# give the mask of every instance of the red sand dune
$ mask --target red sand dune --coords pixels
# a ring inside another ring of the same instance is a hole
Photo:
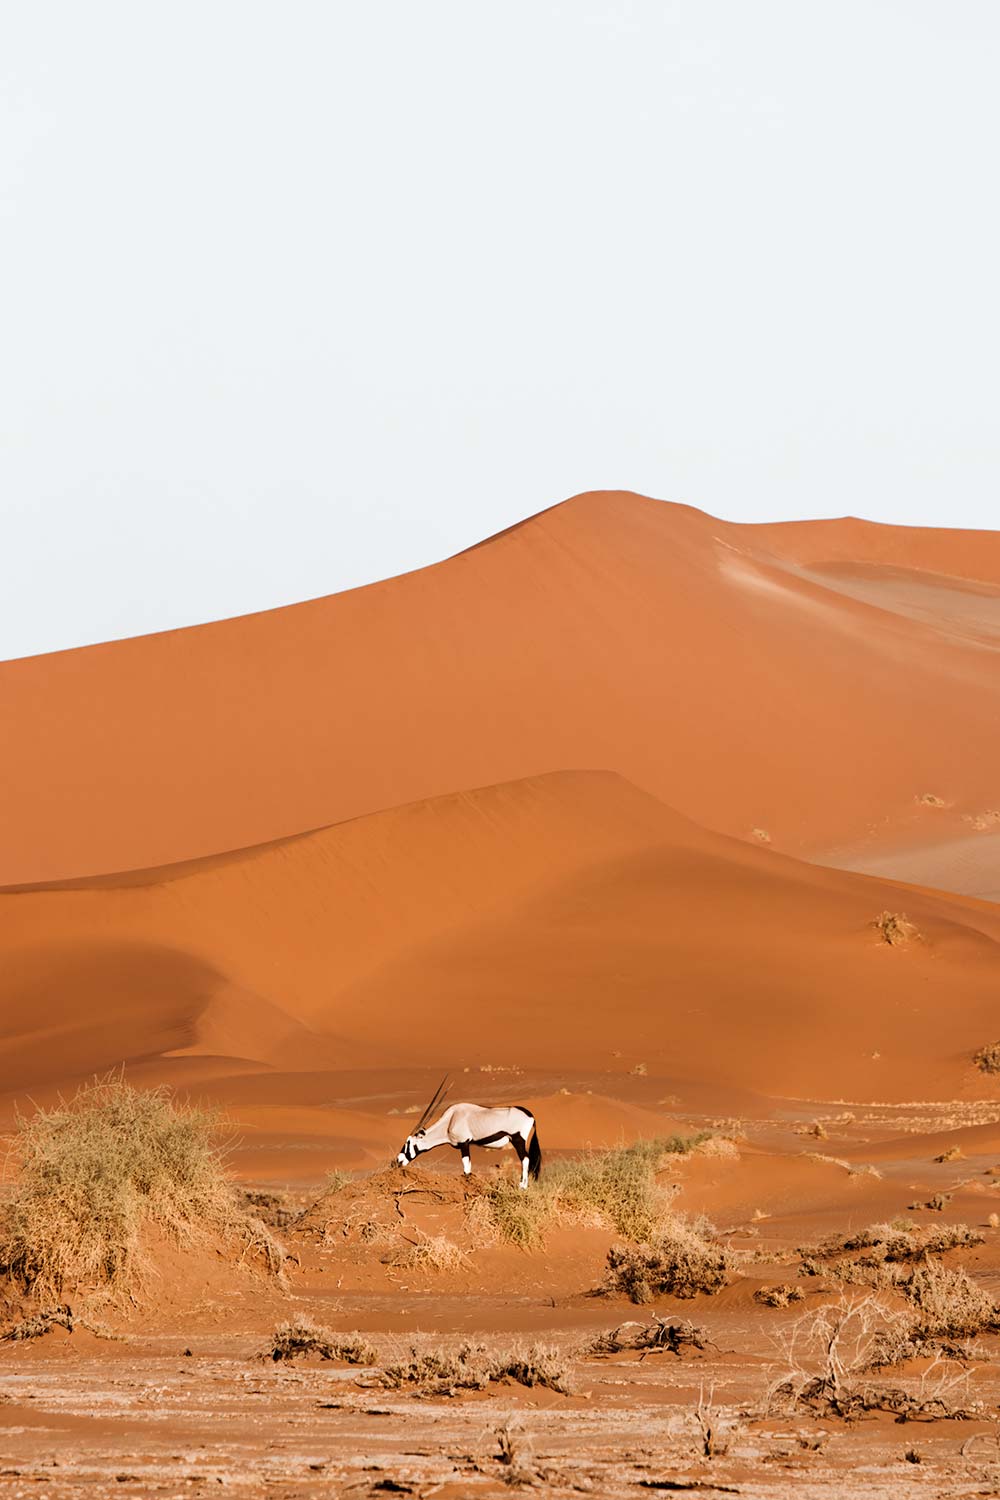
[[[5,1089],[45,1088],[125,1060],[148,1077],[196,1079],[237,1102],[241,1118],[289,1135],[340,1129],[326,1107],[336,1095],[373,1093],[379,1138],[401,1133],[385,1116],[392,1074],[412,1080],[416,1069],[528,1068],[551,1080],[618,1077],[627,1094],[641,1065],[660,1109],[665,1088],[713,1108],[755,1093],[806,1098],[946,1098],[983,1089],[970,1053],[995,1031],[999,912],[988,904],[892,886],[860,875],[823,869],[700,828],[611,773],[561,773],[413,804],[279,843],[183,866],[0,895],[0,1078]],[[878,940],[871,921],[885,906],[906,910],[923,935],[904,949]],[[366,1089],[333,1081],[351,1071],[370,1074]],[[371,1123],[357,1120],[343,1133],[363,1139]]]
[[[314,1199],[323,1168],[384,1165],[411,1127],[414,1102],[452,1073],[453,1096],[524,1102],[537,1109],[545,1152],[709,1128],[694,1154],[669,1157],[660,1179],[684,1212],[711,1213],[728,1243],[752,1249],[727,1287],[696,1302],[658,1297],[658,1310],[711,1328],[705,1363],[728,1397],[739,1443],[700,1468],[681,1416],[705,1392],[672,1363],[656,1387],[653,1359],[609,1377],[580,1353],[596,1331],[634,1310],[584,1293],[603,1278],[611,1225],[553,1224],[535,1258],[485,1236],[462,1193],[440,1191],[441,1152],[423,1188],[380,1174],[324,1195],[288,1233],[290,1292],[238,1272],[215,1248],[150,1241],[158,1272],[148,1308],[120,1341],[6,1343],[7,1420],[16,1483],[39,1476],[63,1492],[83,1470],[159,1487],[245,1473],[260,1487],[261,1429],[257,1408],[298,1435],[265,1476],[286,1487],[357,1480],[359,1443],[404,1476],[421,1453],[437,1454],[441,1493],[466,1493],[455,1455],[480,1451],[485,1408],[457,1427],[461,1399],[399,1407],[391,1434],[367,1387],[351,1411],[327,1371],[269,1374],[256,1359],[276,1321],[307,1314],[330,1326],[376,1331],[384,1356],[416,1329],[475,1339],[558,1337],[583,1367],[582,1423],[567,1436],[573,1397],[523,1395],[546,1456],[569,1443],[597,1453],[605,1484],[611,1452],[628,1493],[660,1462],[748,1492],[763,1473],[818,1492],[850,1493],[853,1473],[895,1495],[903,1440],[874,1420],[831,1442],[777,1450],[774,1422],[748,1423],[798,1309],[754,1301],[762,1285],[795,1280],[796,1246],[902,1214],[975,1225],[972,1271],[996,1279],[1000,1079],[978,1072],[975,1049],[1000,1035],[1000,537],[872,526],[852,520],[785,526],[730,525],[628,494],[584,495],[432,569],[289,610],[0,666],[6,818],[0,850],[0,1116],[122,1063],[137,1085],[168,1083],[221,1103],[240,1124],[235,1171]],[[951,1422],[921,1425],[918,1474],[936,1494],[975,1472]],[[441,1276],[407,1257],[421,1234],[447,1233],[469,1259]],[[901,947],[882,942],[872,922],[884,908],[913,924]],[[829,1303],[826,1277],[796,1280],[807,1312]],[[564,1402],[557,1428],[541,1429],[542,1402]]]
[[[564,503],[443,564],[347,593],[255,616],[1,665],[0,698],[8,731],[0,744],[0,776],[7,791],[0,883],[17,884],[165,864],[282,837],[456,790],[572,768],[610,769],[707,827],[743,838],[768,837],[774,848],[858,867],[873,859],[934,883],[936,846],[963,891],[996,892],[997,842],[991,835],[1000,734],[1000,536],[993,534],[907,530],[850,520],[766,526],[728,525],[694,510],[622,493],[594,493]]]

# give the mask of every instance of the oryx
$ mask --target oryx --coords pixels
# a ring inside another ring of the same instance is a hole
[[[465,1176],[471,1173],[470,1149],[472,1145],[496,1149],[511,1145],[517,1153],[521,1163],[521,1188],[526,1190],[529,1176],[537,1179],[540,1174],[542,1157],[533,1113],[521,1106],[487,1107],[469,1103],[458,1103],[449,1107],[433,1125],[425,1128],[427,1121],[447,1093],[444,1079],[423,1114],[415,1131],[408,1136],[396,1159],[398,1165],[406,1165],[420,1154],[443,1145],[450,1145],[461,1152]]]

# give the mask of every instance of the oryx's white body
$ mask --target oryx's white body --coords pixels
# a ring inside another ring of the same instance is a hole
[[[458,1103],[448,1108],[434,1124],[409,1136],[397,1157],[397,1162],[402,1166],[412,1161],[417,1155],[447,1144],[462,1152],[464,1174],[471,1173],[470,1149],[473,1145],[496,1149],[510,1145],[516,1150],[521,1162],[521,1188],[527,1188],[529,1174],[536,1178],[540,1175],[541,1155],[534,1118],[530,1111],[520,1106],[485,1107],[469,1103]]]

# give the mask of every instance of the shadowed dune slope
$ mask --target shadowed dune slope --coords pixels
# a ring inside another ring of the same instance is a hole
[[[0,702],[11,732],[0,739],[0,777],[8,790],[0,879],[8,885],[159,865],[253,844],[449,792],[582,765],[614,770],[705,826],[789,852],[851,865],[901,849],[921,851],[922,878],[934,878],[933,848],[970,833],[994,804],[1000,737],[1000,536],[888,528],[850,520],[783,526],[732,526],[691,509],[621,493],[594,493],[566,502],[442,564],[347,593],[251,617],[1,665]],[[987,869],[965,888],[993,889],[996,875]]]
[[[821,1097],[951,1097],[984,1087],[970,1053],[993,1035],[1000,914],[989,906],[815,867],[699,828],[612,773],[560,773],[418,803],[245,852],[177,867],[0,894],[0,1091],[24,1091],[118,1064],[202,1056],[291,1071],[525,1065],[544,1070],[626,1074],[637,1065],[670,1080],[708,1080],[723,1093],[743,1089]],[[923,937],[900,950],[881,943],[870,923],[883,907],[907,911]]]

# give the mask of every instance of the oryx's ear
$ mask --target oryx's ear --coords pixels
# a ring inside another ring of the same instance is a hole
[[[426,1132],[425,1128],[421,1128],[415,1133],[417,1137],[421,1137],[425,1136]]]

